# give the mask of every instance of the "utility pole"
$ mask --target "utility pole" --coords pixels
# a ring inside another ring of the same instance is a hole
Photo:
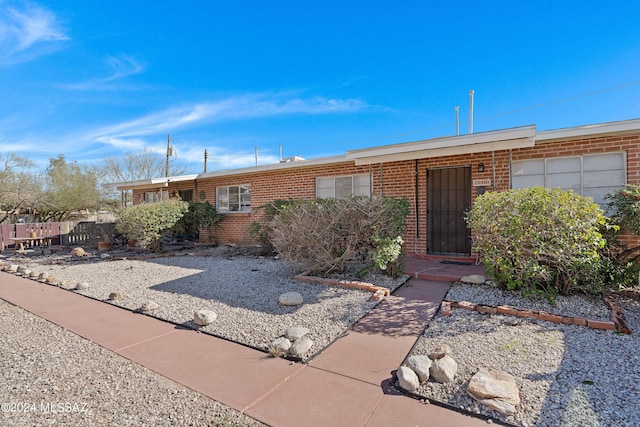
[[[170,134],[168,134],[167,139],[167,149],[166,156],[165,173],[165,177],[168,177],[169,175],[169,157],[171,152],[170,139]]]

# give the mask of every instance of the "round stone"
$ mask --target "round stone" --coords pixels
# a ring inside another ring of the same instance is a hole
[[[211,310],[196,310],[193,315],[193,320],[196,325],[201,326],[206,326],[211,324],[215,321],[217,317],[217,313]]]
[[[303,302],[303,298],[301,294],[297,292],[287,292],[285,293],[280,295],[279,299],[279,303],[286,306],[294,306],[301,305]]]
[[[80,282],[76,284],[75,289],[76,290],[85,290],[89,289],[89,284],[86,282]]]

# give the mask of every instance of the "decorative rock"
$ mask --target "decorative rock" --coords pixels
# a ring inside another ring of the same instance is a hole
[[[293,342],[306,335],[309,333],[309,329],[304,327],[301,327],[297,326],[299,327],[294,327],[288,328],[285,332],[285,337],[289,340]]]
[[[31,271],[29,275],[30,278],[35,279],[38,277],[38,273],[34,271]]]
[[[17,270],[21,267],[19,265],[15,264],[11,264],[8,269],[8,272],[15,273],[19,271]]]
[[[434,360],[430,369],[430,374],[433,379],[438,382],[443,383],[447,383],[453,381],[457,372],[458,366],[456,361],[450,356],[447,355],[439,359]]]
[[[75,257],[79,257],[87,255],[84,249],[80,247],[76,247],[71,250],[70,255]]]
[[[106,259],[111,257],[112,256],[108,253],[102,253],[100,257],[102,258],[100,259]]]
[[[56,284],[57,282],[56,277],[54,276],[47,276],[46,279],[46,283],[49,284]]]
[[[424,382],[428,381],[430,373],[430,368],[432,364],[431,360],[428,356],[422,355],[414,355],[416,356],[411,356],[406,360],[405,365],[413,370],[418,376],[420,382]]]
[[[140,310],[144,312],[149,312],[157,309],[160,307],[159,304],[158,304],[153,301],[147,301],[149,302],[145,302],[141,307]]]
[[[44,272],[43,272],[38,275],[38,280],[46,280],[48,276],[48,273]]]
[[[19,265],[17,269],[17,273],[22,274],[26,271],[29,272],[30,272],[27,267],[23,265]]]
[[[24,269],[21,274],[25,277],[29,277],[31,274],[31,270],[27,269]]]
[[[211,310],[198,310],[193,313],[193,320],[196,325],[201,326],[206,326],[211,324],[215,321],[217,317],[217,313]]]
[[[486,282],[486,278],[484,276],[480,275],[469,275],[461,278],[461,282],[471,284],[476,284],[478,285],[483,284]]]
[[[108,299],[112,301],[117,301],[122,300],[124,299],[123,295],[119,292],[113,292],[109,294]]]
[[[405,390],[410,392],[414,392],[418,389],[420,381],[418,375],[410,368],[406,366],[400,366],[397,371],[397,375],[399,386]]]
[[[292,344],[290,340],[284,337],[279,337],[272,342],[269,347],[269,353],[275,356],[280,356],[287,352],[292,346]]]
[[[431,352],[429,353],[429,357],[430,359],[435,360],[440,359],[446,356],[451,354],[451,349],[449,345],[448,344],[444,344],[437,347]]]
[[[89,289],[90,286],[89,285],[87,282],[80,282],[76,284],[75,289],[76,290],[85,290]]]
[[[297,292],[286,292],[286,293],[279,295],[279,303],[286,306],[295,306],[303,304],[303,298],[301,294]]]
[[[471,378],[467,387],[467,394],[481,403],[505,415],[513,415],[515,412],[515,407],[520,403],[519,392],[514,377],[503,371],[481,369]]]
[[[290,349],[290,354],[294,356],[302,357],[304,355],[310,350],[313,345],[313,341],[307,336],[303,336],[294,342]]]

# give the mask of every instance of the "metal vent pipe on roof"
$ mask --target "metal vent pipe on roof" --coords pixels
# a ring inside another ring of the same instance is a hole
[[[469,134],[473,134],[473,114],[474,94],[474,90],[470,90],[469,93]]]
[[[459,106],[456,106],[454,107],[455,111],[455,122],[456,136],[460,135],[459,134]]]

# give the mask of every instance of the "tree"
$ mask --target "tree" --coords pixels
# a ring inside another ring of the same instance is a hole
[[[109,157],[104,159],[103,173],[105,182],[127,182],[141,180],[146,180],[165,175],[165,156],[148,148],[135,152],[129,152],[123,157]],[[176,176],[184,174],[186,170],[184,167],[170,163],[170,176]]]
[[[52,158],[46,172],[45,182],[46,190],[46,195],[38,210],[40,221],[62,221],[71,217],[73,212],[83,210],[100,208],[103,200],[98,185],[99,171],[94,168],[79,165],[75,162],[68,163],[61,153],[57,158]]]
[[[33,166],[33,162],[13,154],[8,154],[4,156],[0,155],[0,223],[10,220],[15,220],[22,209],[31,208],[36,205],[43,196],[42,186],[38,177],[26,171]]]

